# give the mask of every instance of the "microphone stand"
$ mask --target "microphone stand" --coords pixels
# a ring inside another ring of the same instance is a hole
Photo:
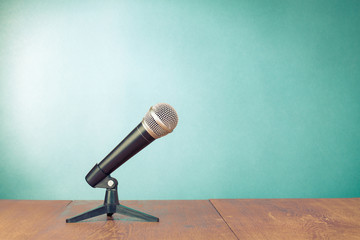
[[[109,175],[103,180],[94,187],[99,188],[106,188],[106,192],[105,197],[104,204],[96,208],[80,214],[70,218],[66,219],[66,223],[72,223],[77,222],[104,214],[107,214],[108,217],[112,217],[113,214],[116,213],[132,217],[135,217],[144,220],[148,222],[159,222],[159,218],[150,215],[136,210],[125,206],[120,204],[118,198],[117,186],[118,184],[117,180]]]

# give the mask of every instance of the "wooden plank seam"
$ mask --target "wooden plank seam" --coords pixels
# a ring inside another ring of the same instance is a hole
[[[236,239],[240,240],[233,230],[222,215],[221,214],[215,206],[210,199],[208,200],[213,207],[222,219],[233,234],[236,238]]]

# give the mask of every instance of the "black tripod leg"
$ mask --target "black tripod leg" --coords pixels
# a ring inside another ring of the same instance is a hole
[[[125,206],[123,205],[117,205],[116,208],[116,213],[122,214],[128,216],[139,218],[149,222],[159,222],[159,218],[150,215],[136,210]]]
[[[88,211],[81,214],[75,216],[71,218],[67,219],[66,220],[67,223],[72,223],[77,222],[90,218],[103,214],[107,213],[106,207],[103,205],[99,207]]]

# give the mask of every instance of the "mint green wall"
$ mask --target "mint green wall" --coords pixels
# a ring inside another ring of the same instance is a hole
[[[84,179],[87,172],[121,141],[140,121],[150,106],[159,102],[168,102],[178,111],[179,123],[173,133],[156,141],[112,174],[120,181],[120,199],[167,199],[360,197],[360,1],[139,1],[18,1],[0,1],[0,198],[31,199],[102,199],[105,191],[89,187]]]

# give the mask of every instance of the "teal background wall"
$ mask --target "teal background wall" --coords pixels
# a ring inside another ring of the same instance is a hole
[[[83,180],[88,171],[114,148],[140,121],[151,105],[161,102],[170,103],[178,112],[180,122],[174,132],[163,138],[157,140],[112,174],[120,181],[120,199],[197,199],[220,198],[299,198],[360,197],[360,1],[214,1],[0,1],[0,198],[23,199],[102,199],[105,191],[92,188]]]

